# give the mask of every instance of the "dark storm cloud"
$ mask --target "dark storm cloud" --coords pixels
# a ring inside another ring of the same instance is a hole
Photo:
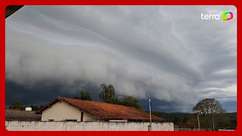
[[[142,6],[136,7],[122,6],[118,7],[88,6],[46,7],[29,7],[27,6],[7,19],[6,30],[7,41],[6,50],[6,70],[7,68],[6,78],[19,84],[27,86],[33,86],[40,83],[46,84],[55,82],[67,87],[81,88],[74,83],[79,81],[83,81],[98,85],[102,83],[112,83],[120,94],[133,95],[144,99],[147,95],[151,95],[159,100],[179,103],[185,105],[193,104],[204,97],[215,97],[221,100],[235,100],[237,90],[236,71],[236,49],[236,12],[234,7],[164,7],[154,6],[146,7]],[[203,21],[199,18],[201,13],[215,12],[219,12],[226,9],[231,9],[235,15],[235,19],[229,22],[215,21]],[[77,89],[72,89],[71,93]]]

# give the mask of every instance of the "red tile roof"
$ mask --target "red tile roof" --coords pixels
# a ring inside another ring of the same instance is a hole
[[[56,102],[63,101],[79,109],[92,115],[97,119],[102,120],[120,120],[139,121],[149,121],[150,117],[148,113],[145,112],[140,110],[133,107],[126,106],[101,102],[84,100],[77,99],[64,97],[58,97],[58,98],[45,107],[39,112],[41,112],[48,108],[52,105],[56,103]],[[164,120],[156,116],[152,115],[152,121],[159,122],[164,121]]]

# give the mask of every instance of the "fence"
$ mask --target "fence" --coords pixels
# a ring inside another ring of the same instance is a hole
[[[103,131],[107,130],[112,131],[126,131],[124,130],[131,131],[148,131],[148,127],[149,123],[147,122],[50,122],[30,121],[6,121],[5,124],[7,130],[12,131],[61,131],[59,130],[67,131]],[[165,122],[163,123],[152,123],[152,127],[151,130],[154,131],[173,131],[174,129],[174,124],[169,122]]]

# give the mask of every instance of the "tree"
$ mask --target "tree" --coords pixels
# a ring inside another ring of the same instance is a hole
[[[132,96],[127,96],[125,97],[121,100],[120,99],[120,103],[119,104],[123,105],[130,106],[140,109],[141,109],[141,106],[139,105],[139,101],[137,100],[138,99]]]
[[[123,105],[130,106],[140,109],[141,109],[141,105],[140,107],[138,100],[135,97],[131,96],[125,96],[124,98],[120,99],[119,100],[115,94],[115,89],[113,85],[109,84],[110,85],[102,84],[101,85],[101,89],[102,89],[99,95],[100,99],[101,99],[105,102],[110,103]]]
[[[24,109],[24,105],[20,102],[18,101],[16,102],[10,106],[10,109],[14,109],[23,110]]]
[[[102,84],[101,85],[101,89],[102,89],[99,95],[99,96],[104,102],[113,103],[117,103],[118,100],[117,99],[115,95],[115,87],[114,89],[113,85],[109,84],[110,85]]]
[[[213,129],[215,129],[214,118],[214,113],[221,113],[225,112],[220,103],[214,98],[208,98],[204,99],[200,101],[193,107],[193,111],[197,112],[198,127],[199,125],[200,127],[199,114],[210,115],[212,116],[212,123]]]
[[[87,91],[81,90],[80,93],[80,99],[85,100],[92,100],[90,95]]]

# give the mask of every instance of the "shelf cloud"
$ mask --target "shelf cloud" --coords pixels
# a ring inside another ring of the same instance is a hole
[[[81,87],[75,83],[82,81],[98,85],[102,83],[113,84],[118,94],[131,95],[142,99],[150,95],[155,98],[163,101],[179,103],[185,105],[195,104],[198,100],[207,97],[214,97],[224,102],[236,100],[237,94],[237,32],[236,11],[235,7],[229,6],[224,7],[220,6],[213,7],[205,6],[181,7],[183,6],[25,6],[6,20],[6,79],[21,85],[30,87],[38,85],[61,84],[65,88],[71,87],[76,89],[68,90],[72,93]],[[201,13],[218,12],[226,9],[231,10],[234,14],[234,19],[226,22],[220,21],[205,21],[200,18]]]

